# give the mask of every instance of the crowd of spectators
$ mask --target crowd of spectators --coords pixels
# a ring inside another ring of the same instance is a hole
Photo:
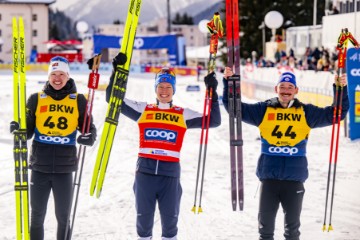
[[[247,66],[250,64],[257,67],[283,67],[302,70],[327,71],[332,71],[336,70],[336,65],[338,57],[338,53],[336,48],[332,52],[328,49],[323,48],[325,47],[311,49],[310,47],[307,47],[303,56],[296,57],[292,48],[287,55],[286,51],[278,50],[276,51],[274,57],[275,61],[268,60],[263,56],[257,57],[256,51],[252,53],[252,58],[248,58],[246,62]]]

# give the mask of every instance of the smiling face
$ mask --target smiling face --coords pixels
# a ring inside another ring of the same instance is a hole
[[[173,88],[171,84],[167,82],[163,82],[159,84],[158,84],[156,88],[156,92],[157,98],[161,103],[167,103],[171,101],[173,96]]]
[[[53,71],[49,76],[49,82],[50,84],[55,90],[59,90],[63,88],[66,84],[69,79],[69,78],[68,74],[62,71]]]
[[[275,91],[278,95],[279,101],[282,106],[286,108],[290,102],[290,101],[294,99],[296,94],[298,93],[298,88],[293,85],[292,83],[286,82],[281,82],[275,87]]]

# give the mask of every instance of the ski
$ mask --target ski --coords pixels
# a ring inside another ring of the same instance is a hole
[[[240,70],[240,50],[239,27],[239,23],[238,0],[226,0],[226,39],[228,54],[227,62],[229,67],[233,69],[235,75],[228,79],[228,89],[229,103],[228,104],[229,114],[230,150],[231,183],[231,199],[233,211],[235,212],[238,204],[241,212],[243,210],[244,202],[244,192],[243,169],[243,150],[242,127],[241,104],[241,93]]]
[[[12,20],[13,34],[13,83],[14,105],[14,121],[19,124],[19,130],[14,131],[14,146],[13,150],[14,154],[15,172],[15,182],[14,186],[16,202],[16,240],[26,239],[30,239],[29,232],[29,205],[28,182],[27,136],[26,125],[26,84],[25,61],[25,42],[24,25],[22,17],[18,19],[14,16]]]
[[[120,52],[124,53],[128,60],[122,65],[118,65],[115,70],[115,75],[105,121],[94,169],[90,189],[90,194],[92,197],[96,191],[96,198],[100,197],[105,177],[107,167],[111,151],[120,113],[121,113],[121,108],[125,94],[133,48],[140,11],[142,0],[130,0],[126,22],[123,37],[122,39]]]
[[[77,159],[78,158],[80,162],[80,167],[75,173],[73,182],[72,195],[71,193],[72,198],[71,203],[70,210],[68,214],[68,222],[65,233],[65,240],[71,240],[74,227],[76,213],[82,176],[84,161],[86,153],[86,146],[80,145],[79,147]],[[91,59],[92,63],[91,73],[89,74],[88,87],[88,92],[86,108],[84,115],[84,120],[82,128],[82,134],[89,133],[91,124],[91,119],[94,97],[95,91],[98,87],[100,76],[98,72],[101,58],[101,54],[97,54]]]

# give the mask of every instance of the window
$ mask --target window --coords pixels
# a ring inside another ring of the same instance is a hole
[[[33,14],[32,16],[32,20],[35,21],[37,21],[37,14]]]
[[[33,38],[34,37],[38,36],[38,31],[37,30],[33,30],[32,33]]]

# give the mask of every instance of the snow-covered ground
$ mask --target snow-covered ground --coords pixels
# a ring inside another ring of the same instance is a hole
[[[185,138],[182,153],[182,180],[183,193],[179,223],[179,232],[178,236],[180,240],[219,240],[258,239],[257,229],[258,191],[259,182],[254,174],[260,150],[257,128],[243,123],[244,155],[245,205],[243,212],[233,212],[230,200],[230,176],[228,128],[228,116],[222,106],[222,125],[218,128],[210,130],[202,205],[204,213],[195,215],[191,210],[193,205],[199,146],[200,130],[189,130]],[[101,197],[97,199],[89,196],[89,185],[98,148],[98,143],[87,150],[73,239],[89,240],[136,239],[134,197],[132,189],[138,145],[138,132],[136,123],[121,115]],[[360,150],[360,142],[352,142],[341,134],[338,161],[335,198],[332,223],[334,232],[322,232],[327,175],[329,159],[329,146],[331,134],[331,127],[312,130],[308,146],[308,153],[310,176],[305,184],[306,192],[303,205],[301,235],[301,240],[360,240],[360,167],[359,160]],[[9,123],[13,119],[12,100],[12,74],[4,72],[0,74],[1,84],[3,88],[0,98],[0,143],[1,155],[0,182],[0,240],[15,239],[15,198],[13,189],[14,175],[14,166],[12,152],[12,136],[8,133]],[[197,84],[195,78],[187,77],[177,77],[177,90],[174,100],[177,105],[202,111],[203,106],[204,88],[201,82],[201,92],[185,92],[187,84]],[[153,75],[143,74],[131,74],[128,85],[127,98],[152,102],[155,96]],[[95,94],[93,114],[99,135],[101,134],[106,111],[105,92],[98,90]],[[50,198],[45,226],[45,239],[51,240],[56,238],[56,220],[54,216],[53,200]],[[28,95],[41,89],[47,75],[28,73],[27,87]],[[87,73],[71,76],[76,80],[79,92],[87,93]],[[275,239],[283,239],[283,215],[280,208],[277,219]],[[155,215],[154,240],[160,239],[161,233],[159,214]],[[101,82],[106,83],[109,75],[101,74]],[[221,84],[217,92],[221,93]]]

